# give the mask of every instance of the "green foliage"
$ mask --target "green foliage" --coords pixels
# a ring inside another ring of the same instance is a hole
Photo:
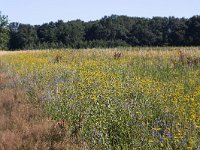
[[[194,16],[188,20],[187,23],[188,28],[187,29],[187,39],[189,43],[187,44],[192,45],[196,45],[194,46],[200,45],[200,16]]]
[[[33,26],[29,25],[27,25],[19,24],[17,31],[17,33],[15,32],[14,31],[11,35],[12,38],[10,39],[13,41],[13,45],[10,45],[10,48],[13,49],[18,49],[16,48],[25,49],[33,49],[37,48],[35,46],[37,43],[37,32]]]
[[[6,49],[8,49],[9,36],[8,23],[8,17],[6,16],[1,14],[1,11],[0,14],[0,48],[1,50]]]
[[[200,26],[200,16],[194,16],[188,19],[184,18],[166,17],[161,17],[145,18],[122,16],[112,15],[110,16],[106,16],[99,20],[95,21],[84,22],[80,20],[76,20],[72,21],[64,22],[61,19],[56,22],[51,22],[33,26],[28,24],[12,23],[11,22],[9,26],[10,30],[10,35],[9,48],[14,50],[17,49],[35,49],[74,48],[78,49],[83,48],[107,47],[105,48],[115,47],[146,46],[193,46],[191,45],[200,46],[200,32],[199,34]],[[1,16],[1,24],[5,27],[1,27],[1,38],[2,48],[5,48],[8,43],[7,16]]]

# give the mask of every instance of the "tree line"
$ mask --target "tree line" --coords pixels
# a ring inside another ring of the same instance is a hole
[[[200,16],[194,16],[190,18],[162,17],[145,18],[137,17],[133,17],[113,15],[104,17],[99,20],[86,22],[79,20],[65,22],[61,20],[54,22],[45,23],[41,25],[37,25],[23,24],[15,22],[11,23],[8,23],[8,17],[0,13],[0,49],[8,49],[12,50],[21,49],[38,49],[61,48],[86,48],[103,47],[134,46],[200,46]]]

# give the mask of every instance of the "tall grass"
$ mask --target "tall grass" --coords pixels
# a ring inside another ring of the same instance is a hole
[[[104,50],[100,49],[76,50],[54,51],[45,51],[8,55],[1,57],[1,61],[7,69],[25,88],[28,95],[35,99],[35,102],[43,105],[47,114],[57,121],[64,120],[67,129],[66,134],[70,135],[77,142],[83,143],[85,149],[167,149],[200,149],[200,77],[199,79],[200,72],[198,59],[200,58],[200,52],[198,48],[132,48],[122,49],[108,49]]]

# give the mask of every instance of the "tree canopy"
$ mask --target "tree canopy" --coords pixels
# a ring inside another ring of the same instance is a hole
[[[7,49],[8,47],[9,37],[8,22],[8,17],[4,15],[1,14],[1,10],[0,12],[0,49]]]
[[[104,17],[99,20],[86,22],[79,20],[65,22],[61,20],[54,22],[45,23],[41,25],[35,25],[16,23],[17,22],[8,24],[8,17],[0,14],[0,49],[36,49],[59,48],[82,48],[105,47],[132,46],[200,46],[200,16],[194,16],[190,18],[160,17],[147,18],[135,17],[122,16],[114,15]]]

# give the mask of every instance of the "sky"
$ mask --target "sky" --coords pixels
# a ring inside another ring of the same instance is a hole
[[[4,15],[8,15],[9,22],[18,22],[28,24],[37,25],[45,23],[52,21],[62,20],[66,22],[71,20],[80,19],[84,21],[96,20],[100,19],[105,16],[109,16],[113,14],[120,15],[125,15],[133,17],[137,16],[138,17],[146,17],[150,18],[154,16],[163,16],[167,17],[171,16],[188,18],[196,15],[200,15],[200,0],[0,0],[0,10]]]

